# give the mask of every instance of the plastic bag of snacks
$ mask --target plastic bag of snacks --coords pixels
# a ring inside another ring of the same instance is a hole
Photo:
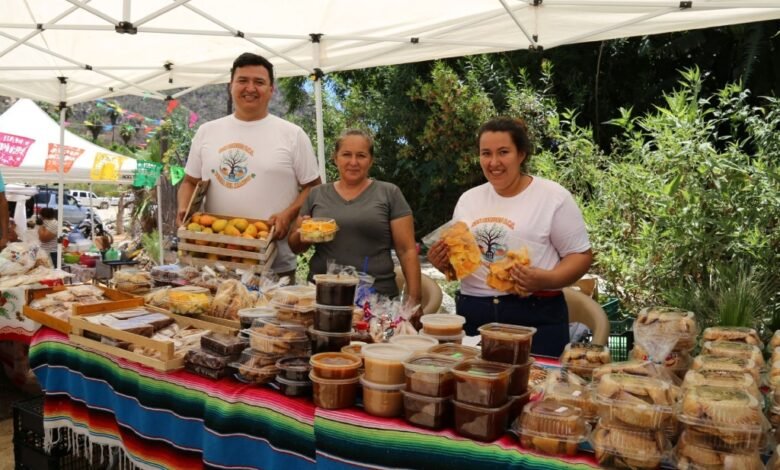
[[[481,260],[481,252],[475,238],[466,223],[459,221],[444,229],[441,234],[441,238],[447,246],[449,250],[449,259],[451,267],[445,274],[448,280],[462,279],[472,274],[479,268]]]
[[[517,250],[512,250],[508,251],[503,259],[493,263],[489,267],[489,272],[486,281],[487,285],[497,290],[504,292],[510,292],[522,297],[530,296],[530,293],[523,290],[517,286],[511,275],[511,269],[518,265],[530,266],[531,262],[527,247],[525,246]]]
[[[242,309],[254,306],[256,299],[239,280],[230,279],[222,282],[219,286],[212,302],[209,314],[216,317],[238,320],[238,311]]]

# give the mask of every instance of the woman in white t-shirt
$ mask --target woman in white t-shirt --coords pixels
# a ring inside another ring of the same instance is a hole
[[[467,191],[461,196],[454,210],[453,220],[466,222],[476,238],[482,253],[481,265],[475,273],[463,279],[456,300],[457,313],[466,317],[465,332],[469,335],[477,335],[479,326],[493,322],[514,324],[537,327],[537,331],[532,344],[532,353],[541,355],[559,356],[568,340],[568,312],[561,289],[573,283],[587,272],[592,262],[592,253],[582,214],[568,191],[556,183],[527,173],[526,169],[533,150],[524,121],[507,118],[496,118],[482,125],[478,132],[480,165],[488,182]],[[489,265],[504,258],[507,251],[527,247],[532,265],[513,267],[511,274],[517,286],[532,295],[522,297],[493,289],[486,284]],[[428,260],[441,271],[450,270],[448,247],[440,240],[428,252]]]
[[[39,214],[38,227],[37,231],[40,244],[42,249],[50,254],[54,267],[57,267],[57,233],[58,229],[57,225],[57,210],[50,207],[42,208]]]

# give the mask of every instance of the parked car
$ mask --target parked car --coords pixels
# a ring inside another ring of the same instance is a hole
[[[124,199],[123,203],[126,208],[134,203],[134,194],[131,192],[129,192],[124,195]],[[114,196],[109,199],[110,205],[114,206],[118,206],[119,202],[119,196]]]
[[[91,203],[91,207],[97,207],[101,209],[107,209],[110,204],[109,198],[97,196],[94,192],[82,190],[70,190],[69,194],[74,197],[82,207],[90,207],[90,201]]]
[[[38,193],[27,201],[27,218],[37,217],[41,209],[45,207],[51,207],[56,209],[58,206],[58,193],[56,188],[39,188]],[[63,220],[73,225],[78,225],[86,218],[90,216],[91,210],[80,205],[76,198],[69,194],[64,194],[63,215]]]

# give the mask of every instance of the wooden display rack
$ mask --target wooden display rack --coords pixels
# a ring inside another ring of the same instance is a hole
[[[71,327],[68,321],[53,316],[43,311],[29,307],[29,303],[34,300],[39,299],[49,294],[66,290],[67,286],[55,286],[47,288],[28,290],[27,293],[26,303],[23,307],[23,314],[29,318],[48,327],[67,334],[71,332]],[[135,303],[128,303],[127,300],[138,300],[133,295],[105,287],[99,286],[109,301],[91,305],[98,305],[115,304],[121,308],[127,308]],[[83,306],[74,305],[72,308],[72,315],[75,315],[78,308]],[[140,299],[142,303],[144,299]]]
[[[196,187],[185,215],[183,226],[178,228],[177,235],[180,240],[178,247],[183,254],[179,257],[183,263],[195,266],[209,266],[219,263],[230,269],[242,269],[260,273],[268,270],[276,257],[276,244],[273,240],[274,230],[272,226],[267,239],[252,239],[227,235],[202,233],[185,229],[191,220],[191,215],[199,210],[209,185],[207,181],[201,181]],[[204,258],[208,254],[215,254],[219,256],[256,260],[258,264],[221,260],[212,260]],[[233,249],[197,244],[197,240],[214,244],[234,245],[240,249]],[[209,215],[222,219],[228,220],[237,218],[241,216],[215,214],[209,213]],[[261,221],[267,223],[267,221],[242,217],[250,223]]]
[[[230,335],[237,335],[237,329],[188,317],[175,314],[162,309],[150,306],[145,306],[143,298],[135,298],[120,306],[116,303],[108,304],[96,304],[76,306],[77,312],[70,319],[71,332],[69,338],[72,343],[142,364],[163,372],[173,371],[184,367],[184,356],[174,357],[174,347],[173,342],[156,340],[140,335],[118,330],[102,325],[94,324],[83,317],[132,308],[143,307],[151,313],[161,313],[173,318],[180,327],[190,326]],[[113,346],[85,337],[83,332],[89,332],[120,341],[124,341],[159,352],[160,358],[154,358]]]

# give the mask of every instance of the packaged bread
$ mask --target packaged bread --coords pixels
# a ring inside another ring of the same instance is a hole
[[[112,281],[113,286],[118,290],[130,293],[146,291],[153,287],[154,283],[150,273],[149,272],[135,269],[126,269],[124,270],[116,271],[113,276]]]
[[[700,354],[694,358],[691,368],[693,370],[715,370],[739,372],[749,372],[758,383],[760,379],[760,372],[758,367],[754,360],[745,358],[737,357],[718,356],[709,354]]]
[[[763,400],[763,396],[759,389],[759,385],[751,374],[746,372],[715,370],[691,370],[686,373],[682,385],[682,393],[695,386],[706,385],[739,389],[744,390],[749,393],[760,401]]]
[[[667,426],[673,415],[673,406],[679,395],[679,388],[667,382],[657,378],[636,376],[620,373],[613,373],[602,376],[596,388],[595,400],[598,407],[601,418],[612,422],[649,429],[660,429]]]
[[[695,346],[695,342],[698,329],[693,312],[678,309],[669,307],[648,307],[641,310],[638,315],[634,327],[635,337],[639,338],[645,335],[660,337],[677,337],[676,345],[671,349],[676,350],[690,350]]]
[[[593,371],[593,381],[598,382],[604,375],[612,373],[621,373],[644,377],[649,377],[666,378],[665,374],[666,370],[647,360],[642,360],[632,359],[632,360],[610,363],[599,367]]]
[[[591,379],[594,370],[603,365],[611,362],[611,355],[607,346],[581,342],[579,343],[570,343],[566,345],[560,359],[562,366],[566,369],[584,378]]]
[[[490,287],[499,291],[512,293],[519,296],[525,297],[531,294],[525,291],[517,285],[511,275],[511,270],[517,265],[530,266],[530,258],[526,247],[523,247],[518,250],[509,250],[501,260],[491,263],[488,268],[488,275],[485,283]]]
[[[590,427],[582,415],[582,410],[568,404],[551,400],[531,402],[525,405],[521,415],[512,425],[513,431],[518,434],[523,447],[552,455],[575,455],[579,444],[585,441],[590,431]]]
[[[774,350],[774,348],[780,347],[780,330],[776,330],[771,338],[769,344],[770,349]]]
[[[751,359],[759,369],[765,366],[763,355],[761,350],[758,346],[751,344],[739,342],[723,341],[705,341],[702,346],[701,353],[721,357],[731,357]]]
[[[662,364],[673,373],[681,378],[685,375],[685,372],[689,369],[693,359],[688,351],[673,351],[667,354]],[[647,360],[651,358],[645,348],[641,345],[635,344],[630,353],[630,357],[637,360]]]
[[[242,309],[254,306],[256,300],[256,296],[252,296],[244,285],[240,281],[233,279],[229,279],[222,282],[219,286],[210,307],[208,314],[215,317],[238,320],[238,311]]]
[[[592,421],[596,419],[597,415],[597,407],[592,397],[592,391],[589,385],[585,381],[574,374],[570,374],[562,375],[556,374],[556,376],[549,377],[543,386],[543,400],[546,401],[550,400],[579,408],[582,412],[583,417],[588,421]]]
[[[599,422],[592,435],[591,442],[598,463],[605,468],[638,470],[658,468],[669,449],[669,443],[661,431],[621,426],[615,423]]]
[[[443,231],[441,238],[448,248],[449,252],[449,260],[452,270],[445,273],[448,280],[460,280],[472,274],[479,268],[481,260],[481,252],[474,236],[465,222],[458,221]]]
[[[759,451],[721,451],[700,445],[690,435],[689,431],[684,431],[680,437],[673,454],[679,470],[764,470]]]
[[[754,345],[763,348],[763,343],[755,329],[746,327],[728,327],[718,326],[706,328],[702,333],[702,341],[724,341],[739,342]]]

